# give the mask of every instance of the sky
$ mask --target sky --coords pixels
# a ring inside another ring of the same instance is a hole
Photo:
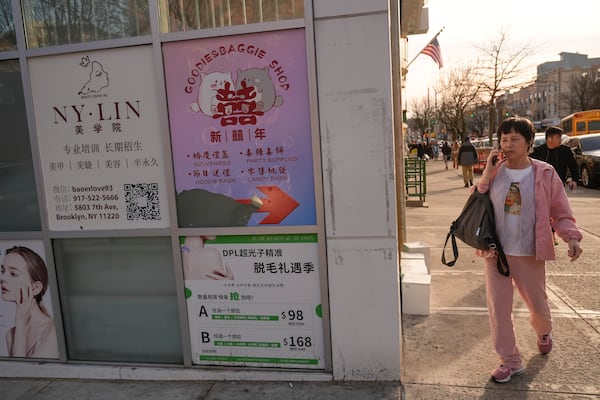
[[[433,89],[444,72],[463,64],[473,62],[483,54],[477,47],[486,47],[486,43],[497,41],[500,30],[505,30],[508,36],[507,44],[517,48],[528,47],[534,52],[526,61],[526,65],[530,66],[523,81],[533,78],[536,72],[536,66],[545,62],[560,60],[559,53],[564,52],[587,54],[590,59],[600,57],[600,0],[503,0],[499,1],[479,0],[429,0],[427,6],[429,10],[429,30],[427,34],[412,35],[408,37],[408,62],[414,60],[408,68],[405,96],[403,101],[408,107],[410,117],[412,100],[426,98],[428,93],[433,103],[434,93]],[[444,67],[440,70],[431,57],[419,53],[441,28],[445,28],[438,37],[442,55]]]

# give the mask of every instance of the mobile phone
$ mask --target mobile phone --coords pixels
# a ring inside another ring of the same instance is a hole
[[[495,166],[498,160],[498,156],[494,155],[492,158],[492,166]],[[499,151],[501,149],[501,145],[499,144],[498,143],[498,147]]]

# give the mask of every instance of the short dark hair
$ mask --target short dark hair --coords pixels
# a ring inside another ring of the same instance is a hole
[[[500,142],[502,134],[508,134],[513,128],[515,132],[521,134],[525,138],[528,143],[531,143],[534,137],[536,129],[534,125],[528,118],[516,116],[512,116],[505,119],[499,124],[497,131],[497,137]]]
[[[550,126],[546,128],[545,133],[545,137],[547,140],[550,136],[557,135],[561,135],[564,133],[562,129],[560,127],[554,126]]]

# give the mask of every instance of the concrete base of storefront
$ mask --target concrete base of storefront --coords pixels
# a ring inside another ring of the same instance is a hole
[[[332,375],[321,371],[263,370],[220,368],[189,368],[134,366],[113,366],[93,365],[77,363],[64,364],[47,362],[25,362],[5,361],[0,363],[0,378],[66,379],[126,380],[146,381],[150,380],[173,381],[309,381],[314,382],[329,381],[333,379]]]

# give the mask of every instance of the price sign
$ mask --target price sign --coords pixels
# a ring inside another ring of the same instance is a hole
[[[297,321],[303,321],[304,317],[303,310],[299,309],[300,310],[291,310],[283,311],[281,314],[281,318],[282,320]]]
[[[312,338],[309,336],[290,336],[288,337],[284,337],[282,341],[284,345],[289,347],[292,348],[296,347],[301,348],[308,348],[312,346]]]
[[[188,295],[188,313],[192,343],[192,358],[194,363],[204,365],[260,366],[270,367],[323,369],[324,365],[323,356],[324,352],[316,235],[254,235],[218,237],[205,243],[202,249],[182,249],[186,261],[201,260],[217,267],[219,271],[227,271],[228,280],[202,279],[186,279],[185,283]],[[190,271],[194,266],[187,265],[184,269],[189,276],[198,277],[198,272]],[[194,244],[193,238],[187,238],[182,243]],[[207,255],[193,254],[208,249]],[[218,275],[207,269],[212,278]]]

